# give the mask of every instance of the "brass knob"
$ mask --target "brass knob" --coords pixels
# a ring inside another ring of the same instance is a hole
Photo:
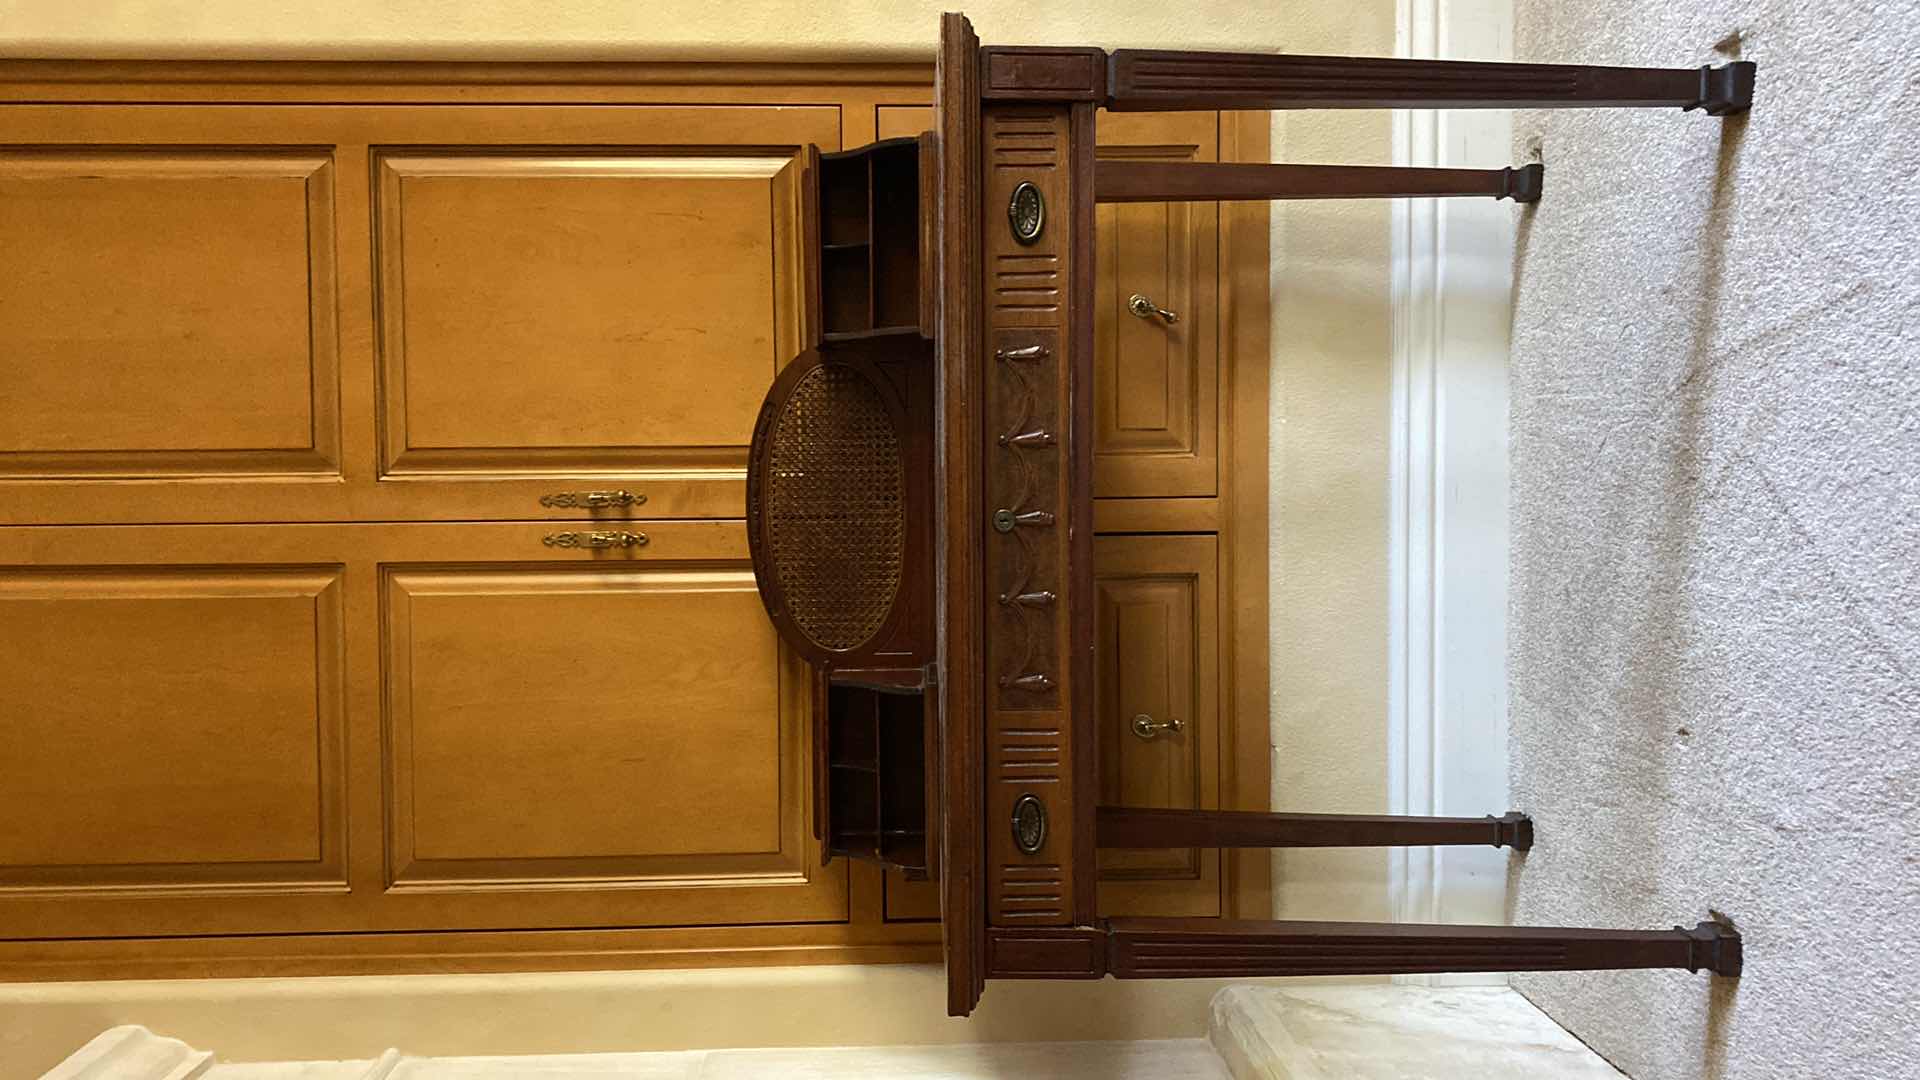
[[[649,542],[646,534],[627,531],[609,531],[571,532],[548,533],[541,542],[548,547],[578,549],[632,548],[645,545]]]
[[[635,506],[646,503],[646,495],[620,489],[611,491],[557,492],[541,496],[539,500],[541,505],[552,508],[595,508]]]
[[[1177,323],[1179,319],[1177,313],[1157,306],[1150,297],[1136,292],[1130,296],[1127,307],[1131,314],[1142,319],[1150,319],[1157,316],[1169,324]]]
[[[1157,737],[1159,732],[1166,731],[1177,734],[1184,730],[1184,723],[1176,717],[1163,722],[1156,722],[1149,714],[1136,714],[1131,720],[1131,730],[1140,739],[1150,741]]]

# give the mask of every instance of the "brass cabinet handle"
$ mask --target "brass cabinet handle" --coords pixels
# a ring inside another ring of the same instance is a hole
[[[646,545],[649,541],[646,534],[627,531],[606,531],[576,532],[571,531],[546,534],[542,541],[547,547],[592,549],[615,548],[631,548]]]
[[[1180,320],[1176,312],[1159,307],[1145,294],[1135,293],[1130,296],[1127,307],[1131,314],[1142,319],[1151,319],[1156,315],[1170,325],[1176,323]]]
[[[552,508],[593,508],[637,506],[646,502],[646,495],[621,489],[610,491],[557,492],[541,496],[539,500],[541,505]]]
[[[1156,722],[1149,714],[1136,714],[1131,720],[1131,731],[1142,740],[1154,740],[1160,731],[1167,731],[1176,734],[1184,730],[1184,723],[1176,717],[1163,722]]]

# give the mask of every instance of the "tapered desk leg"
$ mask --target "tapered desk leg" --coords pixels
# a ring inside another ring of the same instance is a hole
[[[1533,842],[1533,821],[1522,813],[1509,813],[1500,817],[1427,817],[1296,814],[1099,807],[1096,822],[1097,844],[1103,848],[1245,847],[1351,847],[1451,845],[1489,845],[1529,851]]]
[[[1675,968],[1738,977],[1743,962],[1740,935],[1715,921],[1699,923],[1693,930],[1645,931],[1520,927],[1131,918],[1108,920],[1107,973],[1120,978],[1230,977]]]
[[[1744,111],[1752,104],[1756,68],[1750,61],[1692,68],[1635,68],[1362,57],[1124,50],[1110,53],[1106,106],[1113,111],[1336,108],[1484,108],[1673,107],[1722,115]]]
[[[1538,163],[1520,168],[1476,169],[1245,163],[1194,163],[1126,161],[1100,161],[1095,166],[1095,201],[1104,203],[1129,202],[1241,200],[1356,199],[1408,197],[1468,197],[1509,198],[1518,203],[1538,203],[1543,189],[1544,167]]]

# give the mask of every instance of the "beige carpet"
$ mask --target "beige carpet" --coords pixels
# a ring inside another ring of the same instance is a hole
[[[1920,1077],[1920,387],[1920,3],[1704,0],[1518,0],[1520,59],[1689,65],[1739,51],[1759,63],[1758,103],[1746,122],[1642,110],[1521,114],[1515,128],[1522,146],[1540,145],[1548,168],[1545,201],[1521,222],[1512,406],[1511,766],[1516,804],[1536,816],[1539,843],[1514,871],[1516,921],[1619,926],[1689,925],[1717,906],[1745,931],[1747,973],[1737,984],[1678,972],[1526,976],[1516,983],[1549,1014],[1639,1080],[1776,1077],[1863,1080]]]

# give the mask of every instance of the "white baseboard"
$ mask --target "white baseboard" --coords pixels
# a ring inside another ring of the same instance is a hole
[[[1392,814],[1496,815],[1507,810],[1506,756],[1507,386],[1514,206],[1489,200],[1396,200],[1392,218],[1394,339],[1390,567],[1389,803]],[[1388,887],[1395,918],[1409,922],[1505,922],[1505,852],[1490,848],[1405,848],[1391,852]],[[1502,60],[1511,58],[1512,0],[1399,0],[1399,56]],[[1394,117],[1394,164],[1490,168],[1511,164],[1511,115],[1505,111],[1400,110]],[[1437,979],[1446,983],[1504,981],[1503,975]],[[1402,981],[1435,983],[1431,976],[1408,976]]]

